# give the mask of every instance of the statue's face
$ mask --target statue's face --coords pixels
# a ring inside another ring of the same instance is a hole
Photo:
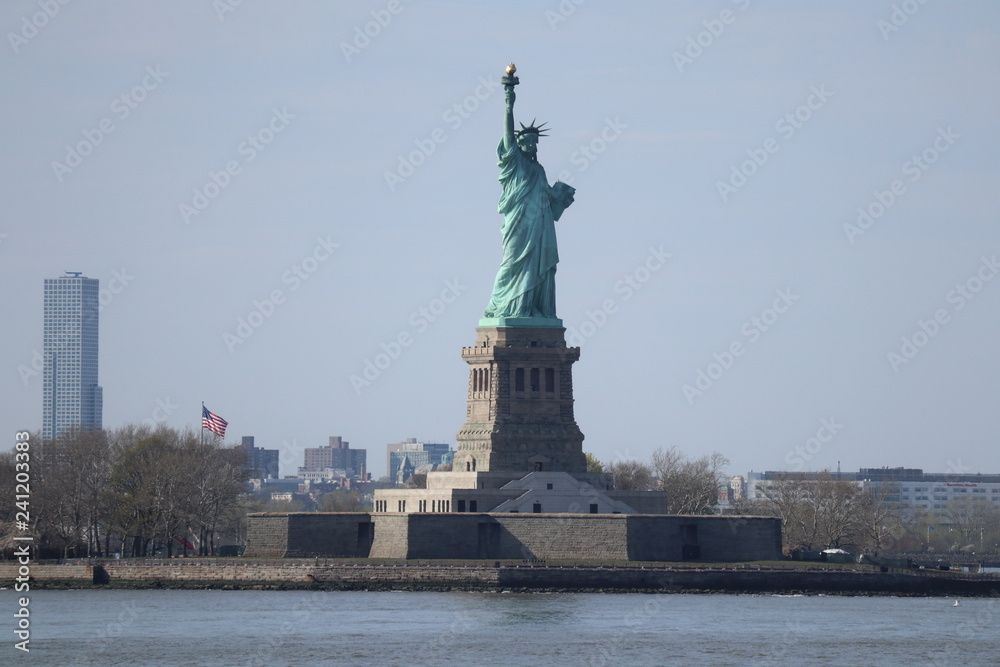
[[[521,135],[518,139],[518,146],[525,152],[531,154],[537,154],[537,149],[538,135],[531,133],[527,133]]]

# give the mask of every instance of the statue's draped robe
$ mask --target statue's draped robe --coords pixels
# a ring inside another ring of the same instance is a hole
[[[490,302],[484,317],[540,317],[555,318],[555,275],[558,256],[554,223],[563,209],[552,201],[552,188],[548,185],[543,167],[529,157],[515,144],[505,151],[502,139],[498,147],[500,174],[499,180],[503,187],[498,209],[504,217],[502,229],[503,248],[501,265],[497,275]]]

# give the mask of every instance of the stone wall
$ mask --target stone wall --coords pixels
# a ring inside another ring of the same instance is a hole
[[[302,512],[298,513],[257,513],[248,515],[247,544],[246,557],[310,557],[315,556],[338,557],[367,557],[371,549],[373,525],[369,513],[329,513]]]
[[[718,561],[730,560],[729,556],[735,545],[738,549],[742,560],[776,560],[781,558],[782,542],[781,538],[780,519],[769,517],[682,517],[681,519],[697,519],[699,532],[698,539],[701,560]]]
[[[375,535],[371,558],[418,559],[571,559],[628,560],[627,515],[587,515],[503,514],[465,514],[450,514],[374,515]]]
[[[479,514],[447,514],[373,515],[375,532],[371,558],[459,559],[501,559],[677,561],[688,560],[741,561],[781,559],[780,521],[772,518],[691,516],[524,514],[515,513]]]
[[[248,515],[247,557],[319,557],[415,559],[500,559],[676,561],[691,560],[722,561],[768,560],[781,558],[780,520],[774,518],[698,516],[599,514],[453,513],[371,514],[363,513],[261,513]]]
[[[489,515],[483,514],[410,514],[407,533],[403,538],[406,550],[396,552],[408,554],[404,558],[449,559],[466,559],[497,558],[501,557],[488,555],[479,549],[479,524],[489,524]],[[375,543],[380,542],[381,516],[373,516],[375,524]],[[401,558],[397,555],[389,555],[388,558]]]
[[[107,561],[94,565],[70,565],[30,564],[32,586],[41,582],[71,582],[96,583],[94,576],[95,569],[102,574],[101,583],[133,582],[154,585],[158,582],[187,582],[193,584],[242,584],[246,585],[287,583],[303,585],[322,584],[350,587],[354,586],[423,584],[444,586],[459,585],[496,585],[500,577],[495,567],[433,567],[402,564],[395,565],[358,563],[333,565],[315,564],[311,561],[278,563],[213,560],[178,560],[154,561]],[[0,578],[12,583],[17,573],[17,564],[0,563]]]
[[[30,581],[73,580],[91,581],[92,577],[92,565],[40,565],[33,562],[29,565],[30,575]],[[12,562],[0,562],[0,581],[4,582],[2,586],[7,587],[14,592],[20,565],[16,560]]]
[[[247,528],[247,546],[245,552],[246,557],[267,558],[284,558],[288,548],[288,536],[289,513],[254,513],[248,515]]]
[[[628,526],[627,515],[560,515],[498,514],[493,516],[502,528],[500,532],[500,558],[574,559],[617,560],[627,560]]]
[[[781,558],[781,543],[780,520],[771,517],[667,516],[629,515],[628,552],[630,560],[675,562],[687,560],[731,561],[777,560]]]
[[[32,590],[71,583],[90,584],[95,570],[103,573],[100,583],[130,587],[164,587],[199,588],[207,586],[317,589],[321,590],[424,589],[556,589],[573,590],[618,589],[622,590],[763,592],[774,591],[877,593],[932,595],[973,595],[997,598],[1000,594],[999,577],[913,570],[880,571],[877,567],[855,566],[849,569],[832,569],[817,564],[809,569],[728,565],[723,567],[589,566],[467,564],[463,566],[369,562],[327,564],[290,561],[276,563],[178,559],[161,561],[113,561],[92,565],[67,565],[31,564]],[[0,563],[0,579],[13,583],[19,567],[16,562]]]
[[[418,515],[399,514],[383,515],[372,515],[374,526],[374,538],[369,557],[374,558],[407,558],[408,550],[410,517]],[[405,554],[400,557],[396,554]]]

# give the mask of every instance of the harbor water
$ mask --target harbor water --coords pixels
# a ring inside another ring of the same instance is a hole
[[[17,664],[74,665],[536,665],[948,665],[995,664],[1000,653],[1000,599],[956,599],[891,597],[743,595],[419,592],[340,592],[169,590],[46,590],[30,592],[30,655],[14,649],[15,636],[9,632],[0,656],[22,658]],[[0,592],[3,609],[14,610],[17,594],[10,590]]]

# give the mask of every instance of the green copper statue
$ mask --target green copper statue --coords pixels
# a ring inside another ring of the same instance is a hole
[[[557,326],[555,300],[555,275],[558,256],[554,223],[573,202],[575,189],[559,181],[549,187],[543,167],[537,161],[537,139],[544,134],[543,125],[537,128],[534,123],[515,132],[513,112],[515,97],[514,87],[520,82],[514,75],[516,69],[511,62],[503,79],[506,103],[504,133],[497,150],[500,170],[499,180],[503,188],[498,209],[504,217],[502,228],[502,259],[489,304],[483,316],[497,320],[512,318],[545,318],[554,321],[548,326]]]

